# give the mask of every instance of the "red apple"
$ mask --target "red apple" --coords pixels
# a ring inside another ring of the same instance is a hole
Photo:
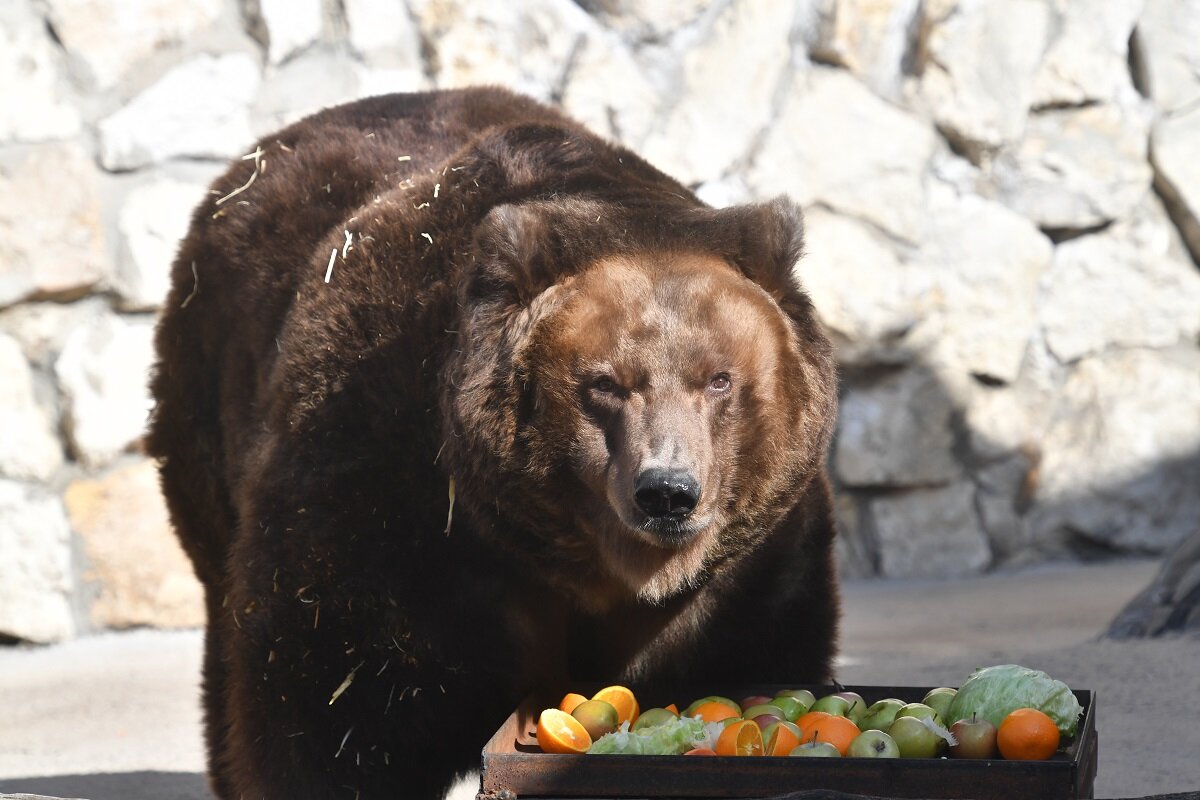
[[[950,746],[949,752],[952,757],[959,758],[988,759],[997,757],[996,735],[998,730],[992,723],[973,714],[971,718],[957,721],[949,729],[958,743]]]

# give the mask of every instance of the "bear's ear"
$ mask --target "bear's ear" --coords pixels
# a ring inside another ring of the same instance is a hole
[[[543,211],[518,204],[505,204],[493,208],[480,223],[475,236],[476,258],[465,283],[468,300],[479,302],[499,301],[507,305],[527,306],[543,291],[554,283],[555,241],[553,227]]]
[[[788,197],[781,195],[767,202],[733,207],[717,212],[735,226],[736,233],[732,236],[737,243],[734,258],[743,273],[777,298],[795,291],[799,286],[793,271],[803,252],[804,238],[803,216],[800,207]]]

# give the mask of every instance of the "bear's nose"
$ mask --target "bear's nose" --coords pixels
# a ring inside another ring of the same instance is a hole
[[[698,503],[700,492],[700,486],[694,477],[684,469],[652,468],[642,472],[635,481],[635,500],[640,509],[652,518],[681,518],[692,512]]]

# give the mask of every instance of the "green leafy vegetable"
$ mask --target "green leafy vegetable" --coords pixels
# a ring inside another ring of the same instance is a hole
[[[976,670],[960,688],[949,708],[947,723],[970,717],[974,713],[998,726],[1008,714],[1017,709],[1027,707],[1036,708],[1049,716],[1064,735],[1071,736],[1075,734],[1082,708],[1066,683],[1053,679],[1044,672],[1008,663]]]
[[[693,748],[697,742],[706,741],[707,734],[704,721],[696,718],[681,717],[667,721],[661,724],[631,731],[627,723],[623,723],[620,730],[604,735],[594,742],[587,752],[591,754],[677,755],[682,754]]]

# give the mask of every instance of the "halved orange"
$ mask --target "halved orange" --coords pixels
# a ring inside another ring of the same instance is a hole
[[[589,698],[577,693],[572,692],[565,694],[557,707],[566,713],[571,714],[581,703],[585,702]]]
[[[764,745],[764,754],[770,756],[786,756],[790,754],[791,750],[798,746],[801,741],[798,730],[794,724],[785,722],[779,722],[773,724],[766,729],[766,739]]]
[[[803,741],[810,741],[815,736],[816,742],[827,742],[833,744],[838,749],[842,756],[845,756],[851,743],[860,733],[859,728],[850,720],[844,717],[830,715],[826,718],[817,720],[806,727],[801,728]]]
[[[812,738],[807,729],[817,721],[825,718],[831,716],[828,712],[818,711],[810,711],[800,716],[794,723],[801,729],[801,737],[803,741],[808,741]]]
[[[592,743],[591,737],[581,723],[569,714],[559,709],[550,708],[542,711],[539,717],[536,734],[537,741],[542,750],[547,753],[564,753],[577,754],[586,752]]]
[[[762,731],[754,720],[744,720],[730,724],[726,727],[719,737],[715,749],[717,755],[734,756],[763,756],[764,750]]]
[[[710,701],[697,706],[692,712],[693,717],[697,716],[705,722],[720,722],[727,719],[736,718],[740,716],[736,710],[722,703],[715,701]]]
[[[590,699],[607,701],[618,711],[618,724],[627,721],[631,723],[635,722],[640,712],[638,701],[630,689],[619,685],[613,685],[600,690]]]

